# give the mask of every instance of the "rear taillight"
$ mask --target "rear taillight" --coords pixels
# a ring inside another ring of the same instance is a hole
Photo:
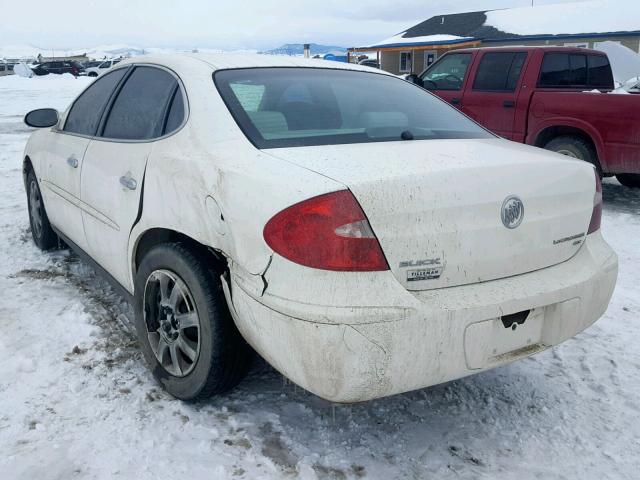
[[[275,215],[266,225],[263,233],[266,242],[275,252],[293,262],[313,268],[337,271],[380,271],[389,269],[387,261],[363,211],[350,191],[345,190],[315,197],[292,206]]]
[[[600,177],[597,171],[594,170],[596,183],[596,191],[594,197],[594,204],[593,211],[588,231],[588,234],[594,233],[600,229],[601,225],[603,202],[602,186]]]

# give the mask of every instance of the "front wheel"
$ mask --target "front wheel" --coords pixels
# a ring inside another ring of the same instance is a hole
[[[39,249],[44,251],[54,249],[58,244],[58,238],[51,226],[45,208],[38,182],[35,174],[32,169],[28,171],[26,184],[28,205],[29,219],[33,241]]]
[[[640,188],[640,174],[617,174],[616,177],[620,183],[624,186],[632,188]]]
[[[245,376],[251,356],[251,350],[238,331],[231,317],[222,288],[221,282],[212,266],[212,259],[194,252],[182,243],[170,243],[156,246],[145,255],[137,272],[135,284],[135,318],[137,335],[146,359],[155,377],[171,395],[183,400],[198,400],[230,390]]]

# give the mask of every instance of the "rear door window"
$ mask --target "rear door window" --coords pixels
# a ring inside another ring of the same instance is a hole
[[[172,96],[177,86],[177,80],[168,72],[159,68],[143,66],[135,68],[118,94],[109,113],[101,136],[107,138],[129,140],[146,140],[156,138],[162,135],[165,116]]]
[[[513,92],[519,80],[527,54],[523,52],[496,52],[485,54],[480,62],[473,87],[474,90],[505,92]]]
[[[182,125],[185,116],[184,101],[181,89],[178,87],[175,92],[169,110],[165,127],[162,134],[168,134],[178,129]]]
[[[92,136],[96,133],[103,109],[106,105],[112,93],[125,74],[127,68],[121,68],[105,75],[94,82],[74,103],[70,110],[65,123],[64,130],[66,132]]]

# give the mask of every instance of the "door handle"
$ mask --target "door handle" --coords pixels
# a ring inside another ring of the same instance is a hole
[[[68,165],[72,167],[73,168],[77,168],[79,163],[77,158],[76,157],[72,155],[73,156],[68,157],[67,160]]]
[[[129,173],[124,176],[121,176],[119,180],[121,185],[126,188],[130,190],[134,190],[137,188],[137,184],[136,180],[131,177]]]
[[[451,99],[450,103],[454,105],[456,105],[460,104],[460,98],[454,98],[452,99]]]
[[[505,100],[503,103],[503,107],[508,108],[514,108],[515,106],[515,101],[511,100]]]

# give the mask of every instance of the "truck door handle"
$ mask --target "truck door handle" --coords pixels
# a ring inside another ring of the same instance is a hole
[[[131,177],[129,173],[124,176],[121,176],[119,180],[121,185],[126,188],[130,190],[134,190],[137,188],[137,184],[136,180]]]
[[[452,98],[450,102],[451,104],[456,105],[460,104],[460,98]]]
[[[73,156],[68,157],[67,160],[68,165],[72,167],[73,168],[77,168],[79,163],[77,158],[76,157],[72,155]]]
[[[515,101],[511,100],[505,100],[503,103],[503,107],[506,108],[514,108],[515,106]]]

